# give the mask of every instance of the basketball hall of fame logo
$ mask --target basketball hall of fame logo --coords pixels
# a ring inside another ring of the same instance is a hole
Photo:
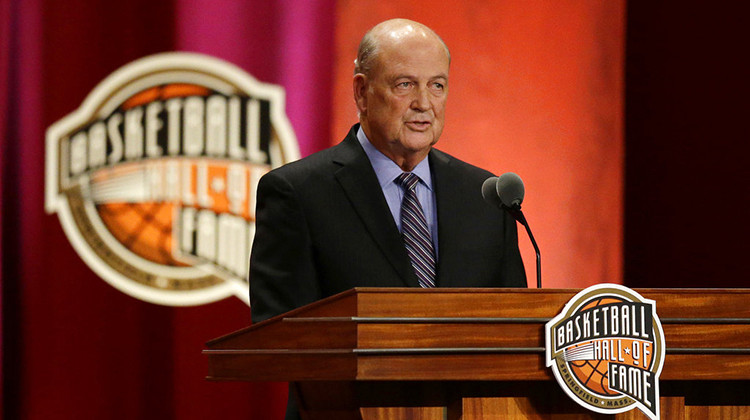
[[[88,95],[81,107],[48,128],[46,136],[46,208],[49,213],[57,213],[66,235],[81,258],[110,285],[140,300],[166,305],[201,305],[234,295],[249,304],[247,274],[250,249],[254,233],[255,190],[260,177],[273,168],[299,158],[299,147],[285,113],[283,88],[259,82],[238,67],[210,56],[188,53],[164,53],[136,60],[111,74]]]
[[[571,299],[561,313],[546,324],[546,365],[551,368],[562,389],[577,403],[591,410],[606,414],[620,413],[637,407],[651,419],[659,420],[659,379],[665,355],[664,336],[660,321],[656,313],[655,301],[642,298],[637,292],[617,284],[600,284],[585,289]]]

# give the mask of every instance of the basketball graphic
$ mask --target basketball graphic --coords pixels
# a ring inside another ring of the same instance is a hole
[[[593,351],[591,351],[591,356],[583,359],[575,358],[568,358],[568,351],[566,351],[566,358],[569,362],[570,370],[576,377],[581,384],[587,387],[597,394],[604,396],[610,396],[618,394],[608,389],[607,369],[608,365],[608,360],[593,360]],[[573,345],[572,352],[590,345],[579,345]]]
[[[620,285],[603,284],[588,288],[576,295],[558,316],[549,321],[546,328],[546,346],[547,362],[564,391],[577,402],[587,408],[600,413],[618,413],[637,407],[653,419],[658,419],[658,378],[664,358],[663,333],[655,309],[655,303],[643,298],[635,292]]]
[[[254,233],[255,189],[260,177],[273,168],[300,157],[294,134],[284,113],[284,93],[281,87],[260,83],[239,68],[209,56],[186,53],[165,53],[136,60],[113,73],[91,92],[80,108],[51,126],[47,132],[46,211],[57,213],[68,238],[83,260],[108,283],[136,298],[164,305],[201,305],[233,295],[249,304],[247,273],[248,258]]]
[[[172,243],[172,204],[152,202],[150,203],[104,203],[97,206],[97,210],[105,225],[115,238],[135,254],[145,259],[159,264],[175,266],[185,266],[171,255]]]

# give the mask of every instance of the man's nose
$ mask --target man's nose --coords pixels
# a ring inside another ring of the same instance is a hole
[[[411,106],[414,110],[425,111],[431,107],[431,103],[429,99],[429,93],[426,88],[422,87],[415,89],[414,96]]]

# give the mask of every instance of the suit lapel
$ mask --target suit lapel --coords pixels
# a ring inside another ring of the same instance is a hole
[[[403,281],[405,286],[419,287],[419,285],[391,214],[374,171],[356,136],[359,125],[355,125],[344,140],[336,149],[333,161],[341,167],[335,172],[335,176],[372,238]]]
[[[453,174],[450,157],[434,149],[429,154],[436,198],[438,227],[438,250],[437,287],[451,287],[452,280],[446,267],[456,266],[462,262],[450,260],[458,257],[463,240],[460,230],[455,222],[461,214],[459,197],[462,196],[459,185],[454,179],[457,174]]]

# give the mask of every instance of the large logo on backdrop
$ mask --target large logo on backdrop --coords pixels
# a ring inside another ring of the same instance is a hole
[[[249,304],[247,276],[249,251],[254,234],[255,188],[260,177],[270,169],[299,158],[298,144],[284,111],[284,92],[282,87],[261,83],[236,66],[209,56],[185,53],[165,53],[136,60],[111,74],[88,95],[81,107],[48,128],[46,136],[46,208],[49,213],[57,213],[66,234],[78,254],[102,278],[116,288],[139,299],[165,305],[200,305],[234,295]]]
[[[583,290],[571,299],[560,314],[546,324],[546,365],[551,368],[560,386],[574,401],[591,410],[606,414],[620,413],[637,407],[651,419],[659,420],[659,379],[665,355],[664,336],[653,300],[645,299],[631,289],[615,284],[600,284]]]

